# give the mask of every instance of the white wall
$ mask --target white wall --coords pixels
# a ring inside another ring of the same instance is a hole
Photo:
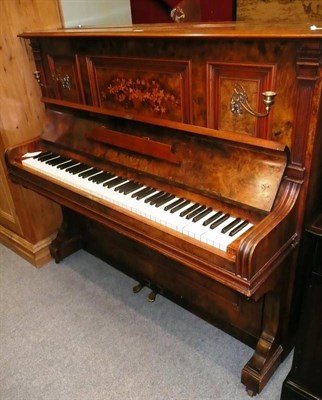
[[[64,27],[69,28],[78,27],[80,24],[82,27],[99,26],[107,26],[128,25],[132,23],[131,15],[130,0],[60,0],[62,15],[63,13]]]

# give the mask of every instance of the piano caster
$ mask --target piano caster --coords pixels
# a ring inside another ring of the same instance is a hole
[[[158,293],[158,291],[152,290],[148,296],[147,297],[148,302],[152,303],[155,302],[156,296]]]
[[[246,391],[248,395],[248,396],[253,397],[256,395],[255,391],[251,389],[247,389]]]
[[[134,292],[135,294],[140,292],[145,286],[145,284],[143,283],[138,283],[138,284],[134,286],[132,290],[133,290],[133,294]]]

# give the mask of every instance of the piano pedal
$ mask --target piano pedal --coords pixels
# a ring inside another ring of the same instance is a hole
[[[134,286],[132,290],[133,290],[133,294],[134,292],[135,294],[140,292],[145,286],[145,284],[141,282]]]
[[[160,291],[154,290],[153,289],[147,297],[148,302],[152,303],[155,302],[156,296],[159,292]]]

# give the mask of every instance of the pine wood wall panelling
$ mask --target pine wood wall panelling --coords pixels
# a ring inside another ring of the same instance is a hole
[[[0,125],[4,144],[6,147],[20,143],[22,135],[25,139],[34,137],[38,135],[42,125],[42,119],[44,107],[40,101],[40,90],[33,76],[33,71],[30,67],[33,63],[32,53],[26,41],[17,38],[17,34],[25,30],[32,30],[40,27],[47,28],[54,28],[60,26],[60,22],[59,9],[56,0],[2,0],[1,5],[2,20],[1,25],[1,63],[2,65],[0,77],[1,108]]]
[[[49,259],[48,241],[60,224],[60,209],[57,205],[42,197],[7,180],[7,178],[3,156],[6,148],[38,136],[41,132],[44,114],[44,107],[40,100],[41,96],[39,86],[34,78],[32,66],[34,64],[31,50],[26,41],[18,38],[16,34],[26,31],[39,28],[48,29],[61,27],[59,0],[2,0],[0,7],[2,18],[0,30],[0,99],[1,103],[0,118],[0,152],[1,156],[0,169],[1,180],[0,193],[0,224],[1,230],[0,241],[20,254],[35,265],[39,266]]]

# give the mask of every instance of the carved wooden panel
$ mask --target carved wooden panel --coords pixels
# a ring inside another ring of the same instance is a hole
[[[259,118],[255,117],[244,111],[240,115],[234,114],[231,110],[231,102],[235,85],[239,84],[245,89],[250,105],[255,111],[264,112],[266,107],[263,102],[261,92],[269,90],[275,91],[276,65],[260,65],[228,63],[207,62],[207,80],[208,96],[207,107],[208,113],[207,118],[209,127],[221,130],[232,131],[263,138],[269,138],[270,122],[273,112],[273,108],[268,117]]]
[[[77,55],[73,56],[55,56],[47,55],[50,76],[47,79],[54,92],[53,96],[58,99],[80,103],[85,103],[85,100],[82,82],[80,76],[79,64]]]
[[[191,119],[190,61],[159,60],[153,59],[96,56],[98,57],[86,57],[92,100],[93,105],[116,112],[129,115],[142,115],[146,117],[166,119],[189,123]]]

